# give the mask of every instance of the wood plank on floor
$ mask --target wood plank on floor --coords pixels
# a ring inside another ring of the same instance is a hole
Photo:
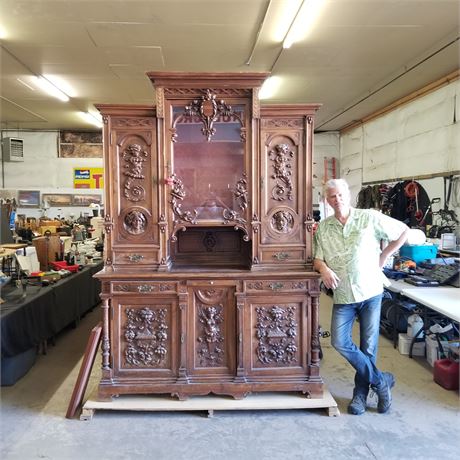
[[[83,404],[80,420],[90,420],[96,410],[118,410],[141,411],[208,411],[208,415],[212,416],[214,411],[225,410],[264,410],[309,409],[326,409],[329,416],[339,416],[340,412],[336,402],[326,387],[322,398],[308,398],[304,395],[293,393],[254,393],[240,400],[236,400],[232,398],[214,395],[200,396],[191,397],[183,402],[165,395],[121,395],[109,402],[99,401],[95,398],[91,397]]]

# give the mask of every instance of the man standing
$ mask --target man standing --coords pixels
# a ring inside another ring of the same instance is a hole
[[[384,277],[382,270],[388,257],[400,248],[406,241],[409,229],[406,225],[375,210],[354,209],[350,204],[350,193],[347,183],[342,179],[331,179],[324,186],[325,197],[335,214],[321,221],[315,234],[314,268],[321,274],[324,285],[333,291],[333,307],[331,327],[332,346],[356,369],[353,397],[348,407],[348,412],[354,415],[360,415],[365,412],[368,393],[371,387],[378,397],[378,413],[386,413],[391,405],[391,389],[396,381],[391,373],[380,371],[376,365],[378,345],[381,303]],[[354,321],[359,318],[360,336],[360,344],[359,348],[353,343],[352,332]],[[387,243],[386,247],[381,251],[381,241]]]

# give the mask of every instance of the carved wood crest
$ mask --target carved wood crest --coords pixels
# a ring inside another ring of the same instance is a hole
[[[298,332],[298,325],[295,319],[296,307],[291,306],[285,307],[274,305],[270,307],[260,307],[256,308],[257,322],[255,327],[258,344],[256,350],[258,360],[263,364],[269,364],[273,363],[280,364],[289,364],[297,362],[297,355],[298,347],[296,343],[296,339]]]
[[[168,328],[166,316],[167,312],[166,308],[153,309],[146,307],[141,309],[137,308],[126,308],[126,323],[124,335],[126,342],[126,347],[124,351],[124,355],[126,363],[133,366],[156,367],[164,363],[168,354]]]
[[[190,117],[197,116],[203,124],[201,131],[209,143],[216,132],[214,124],[221,117],[235,117],[239,120],[241,125],[243,125],[241,118],[236,113],[231,106],[223,100],[216,101],[216,94],[210,89],[206,89],[205,94],[198,99],[192,100],[194,101],[185,107],[185,116]]]

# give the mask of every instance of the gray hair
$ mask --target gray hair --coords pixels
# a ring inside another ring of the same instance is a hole
[[[349,192],[349,187],[347,182],[343,179],[329,179],[328,181],[323,184],[323,195],[326,196],[329,189],[339,188],[344,189]]]

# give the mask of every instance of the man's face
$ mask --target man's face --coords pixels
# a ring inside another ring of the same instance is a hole
[[[329,205],[333,208],[335,212],[342,212],[348,210],[350,203],[350,194],[348,189],[345,187],[338,186],[340,187],[328,189],[326,199]]]

